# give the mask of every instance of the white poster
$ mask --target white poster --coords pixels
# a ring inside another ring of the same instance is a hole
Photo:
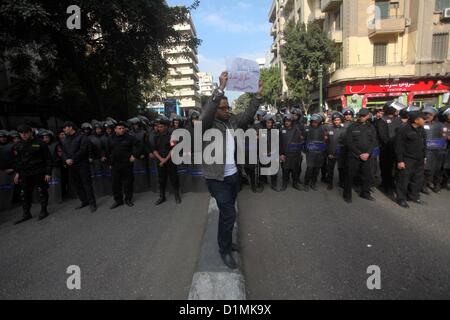
[[[234,58],[232,59],[227,59],[227,66],[228,76],[227,91],[234,91],[252,93],[257,93],[259,86],[260,71],[258,63],[254,61],[240,58]]]

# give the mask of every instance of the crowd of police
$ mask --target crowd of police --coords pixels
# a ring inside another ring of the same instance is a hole
[[[383,108],[372,112],[367,109],[361,109],[357,114],[350,108],[345,108],[340,112],[333,111],[311,115],[308,119],[304,117],[300,108],[294,107],[290,112],[274,115],[266,114],[262,111],[258,111],[254,129],[280,130],[280,148],[279,157],[282,167],[282,185],[280,190],[277,186],[277,176],[270,177],[271,188],[276,191],[284,191],[291,180],[293,188],[304,191],[317,190],[319,175],[329,191],[334,188],[335,167],[338,171],[338,184],[343,190],[343,197],[346,202],[351,203],[353,190],[357,190],[362,198],[373,201],[372,192],[374,187],[378,187],[386,194],[397,201],[400,206],[408,208],[408,201],[420,204],[425,204],[420,198],[420,193],[429,194],[431,190],[438,193],[444,188],[450,191],[450,108],[442,108],[438,110],[433,106],[427,106],[420,108],[412,106],[407,107],[394,100],[385,104]],[[262,192],[265,178],[258,178],[258,166],[247,165],[246,170],[254,192]],[[303,163],[307,163],[303,185],[300,180]]]
[[[409,207],[407,201],[423,204],[419,193],[429,194],[430,189],[438,194],[442,188],[450,189],[450,108],[442,108],[438,110],[429,105],[422,109],[404,106],[394,101],[386,104],[382,110],[371,112],[367,109],[362,109],[357,113],[348,107],[341,112],[333,111],[305,116],[300,108],[294,107],[287,111],[273,115],[258,110],[252,129],[266,129],[268,144],[268,157],[277,157],[281,164],[281,173],[268,177],[260,175],[262,164],[245,164],[241,171],[242,180],[247,181],[253,192],[262,192],[266,183],[277,192],[285,191],[291,181],[293,188],[302,191],[317,191],[319,175],[329,190],[333,190],[336,166],[339,187],[343,188],[344,201],[351,202],[353,189],[357,190],[362,198],[374,201],[371,192],[375,186],[397,201],[401,207]],[[124,122],[118,122],[110,118],[102,122],[94,120],[90,123],[83,123],[79,129],[73,122],[67,122],[55,133],[46,129],[36,129],[26,125],[19,126],[16,131],[0,131],[0,209],[8,208],[14,202],[23,201],[23,216],[16,224],[31,219],[31,204],[39,200],[41,206],[40,219],[48,217],[47,203],[58,203],[72,193],[76,193],[81,203],[76,209],[89,207],[92,213],[97,210],[96,198],[112,194],[114,201],[111,210],[123,205],[133,206],[133,193],[149,190],[161,193],[155,205],[159,205],[166,201],[167,183],[170,179],[175,201],[180,204],[182,191],[197,192],[207,191],[202,176],[201,165],[175,165],[171,159],[171,151],[174,145],[170,134],[176,129],[185,128],[194,136],[194,122],[200,120],[200,113],[193,111],[187,120],[176,116],[171,120],[163,116],[152,122],[142,115]],[[271,130],[279,130],[279,154],[272,153]],[[252,147],[246,144],[247,160]],[[301,178],[304,163],[306,167],[303,183]]]
[[[207,191],[201,180],[201,168],[197,166],[175,166],[171,159],[170,151],[174,147],[170,137],[173,130],[183,127],[193,132],[193,122],[199,118],[200,114],[194,111],[187,120],[177,116],[171,120],[163,115],[153,122],[142,115],[122,123],[110,118],[102,122],[94,120],[90,123],[83,123],[79,129],[73,122],[67,122],[55,132],[45,129],[37,129],[23,124],[13,131],[0,130],[0,197],[1,209],[10,208],[13,203],[23,201],[23,217],[15,223],[21,223],[32,218],[31,207],[33,202],[40,202],[41,210],[38,220],[48,217],[48,203],[59,203],[69,196],[76,194],[81,202],[77,210],[87,207],[94,213],[97,209],[97,197],[113,194],[114,202],[110,208],[114,209],[123,205],[134,206],[132,193],[150,190],[159,191],[160,196],[155,204],[160,205],[166,201],[167,180],[171,181],[172,191],[177,204],[181,203],[181,190],[187,191],[186,184],[191,187],[188,191],[201,192]]]

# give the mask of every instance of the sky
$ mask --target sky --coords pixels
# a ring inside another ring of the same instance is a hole
[[[213,74],[214,81],[218,82],[220,73],[226,68],[225,59],[228,58],[237,57],[255,60],[259,58],[265,58],[267,53],[270,49],[272,42],[270,35],[270,31],[271,25],[268,20],[268,14],[273,0],[228,0],[224,1],[214,0],[200,0],[200,6],[192,12],[193,21],[197,31],[197,37],[203,41],[199,49],[199,68],[201,72],[208,72]],[[194,0],[168,0],[168,5],[183,5],[190,6]],[[242,93],[234,93],[228,92],[227,95],[230,99],[235,99]]]

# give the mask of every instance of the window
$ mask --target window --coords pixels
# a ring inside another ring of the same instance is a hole
[[[382,66],[386,65],[387,55],[387,43],[377,43],[379,44],[374,44],[374,66]]]
[[[335,30],[342,30],[342,23],[341,10],[339,9],[335,14]]]
[[[388,1],[376,1],[376,5],[377,7],[380,11],[380,17],[381,19],[385,19],[389,18],[390,8],[390,2]]]
[[[341,43],[339,46],[339,53],[337,57],[336,64],[336,69],[340,69],[343,68],[344,63],[343,58],[344,58],[343,53],[343,48]]]
[[[445,34],[434,34],[433,36],[432,51],[432,60],[435,61],[442,61],[446,60],[448,51],[449,38],[449,34],[447,33],[443,33]]]
[[[437,11],[442,11],[447,8],[450,8],[450,0],[436,0],[435,9]]]

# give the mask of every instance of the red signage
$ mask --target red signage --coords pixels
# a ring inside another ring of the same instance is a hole
[[[386,84],[381,83],[377,84],[372,83],[366,84],[361,84],[345,85],[345,95],[351,95],[356,94],[363,95],[369,93],[387,93],[410,92],[415,92],[435,90],[449,90],[449,86],[446,86],[440,81],[435,82],[434,79],[426,82],[424,81],[417,82],[411,81],[402,81],[395,83]]]

